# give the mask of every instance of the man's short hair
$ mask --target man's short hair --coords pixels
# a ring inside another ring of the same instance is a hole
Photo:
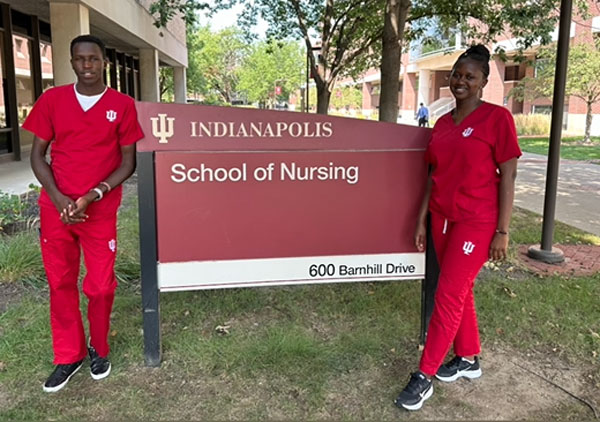
[[[72,58],[73,54],[74,46],[79,43],[93,43],[97,45],[101,49],[103,58],[106,58],[106,48],[104,43],[102,40],[95,36],[87,34],[88,35],[81,35],[73,39],[70,44],[70,53]]]

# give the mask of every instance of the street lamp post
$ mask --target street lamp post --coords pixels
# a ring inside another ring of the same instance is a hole
[[[561,250],[552,246],[553,241],[558,175],[560,156],[560,143],[561,139],[566,80],[568,64],[568,57],[570,37],[570,27],[572,11],[572,0],[562,0],[561,4],[556,66],[551,125],[547,170],[546,189],[544,199],[542,238],[540,246],[535,245],[528,248],[528,256],[537,260],[549,263],[559,263],[564,261],[564,255]]]

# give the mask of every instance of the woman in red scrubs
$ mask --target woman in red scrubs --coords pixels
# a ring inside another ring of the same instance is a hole
[[[444,382],[452,382],[462,377],[479,378],[481,374],[478,357],[480,346],[473,292],[474,280],[487,259],[498,260],[505,258],[508,244],[508,230],[513,202],[517,160],[521,153],[512,116],[506,108],[481,101],[482,90],[488,82],[490,53],[484,45],[471,46],[458,58],[451,71],[449,85],[456,102],[456,108],[439,119],[434,126],[431,141],[426,152],[426,159],[430,166],[430,173],[416,228],[415,243],[419,251],[423,251],[426,237],[426,215],[430,211],[432,235],[440,270],[433,313],[429,325],[427,338],[418,371],[411,374],[410,381],[395,401],[396,406],[417,411],[433,392],[432,376]],[[442,364],[452,345],[455,356],[448,363]]]

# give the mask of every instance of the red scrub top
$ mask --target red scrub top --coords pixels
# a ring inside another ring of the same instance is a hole
[[[439,118],[434,127],[431,141],[426,152],[425,158],[434,168],[432,175],[432,189],[430,198],[429,209],[452,221],[496,222],[498,217],[498,189],[500,178],[498,165],[521,155],[513,117],[506,108],[484,102],[459,124],[455,125],[450,112]]]
[[[32,132],[43,140],[52,141],[50,154],[52,171],[59,191],[75,200],[88,192],[105,179],[120,166],[122,157],[120,147],[136,142],[144,136],[137,119],[137,114],[134,101],[131,97],[109,88],[92,108],[87,111],[83,110],[76,97],[73,84],[50,88],[40,96],[24,123],[23,128]],[[103,196],[103,200],[91,203],[88,212],[116,212],[121,200],[121,185]],[[53,206],[52,201],[43,189],[39,201],[41,206]]]

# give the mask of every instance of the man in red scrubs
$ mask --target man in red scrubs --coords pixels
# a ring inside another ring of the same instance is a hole
[[[39,198],[41,226],[40,240],[42,255],[50,290],[50,312],[55,368],[43,386],[45,392],[56,392],[65,386],[73,374],[79,370],[86,355],[90,355],[92,379],[105,378],[110,372],[108,336],[111,312],[117,283],[114,272],[117,244],[116,224],[117,210],[121,202],[122,184],[135,170],[135,142],[144,137],[138,122],[133,99],[106,86],[103,81],[105,65],[105,47],[101,39],[88,35],[81,35],[71,42],[71,65],[77,77],[77,83],[48,89],[37,101],[23,126],[35,135],[30,160],[33,171],[43,187]],[[87,270],[82,284],[88,303],[89,340],[86,339],[79,307],[78,279],[81,249]],[[51,143],[50,164],[45,160],[47,149]]]

